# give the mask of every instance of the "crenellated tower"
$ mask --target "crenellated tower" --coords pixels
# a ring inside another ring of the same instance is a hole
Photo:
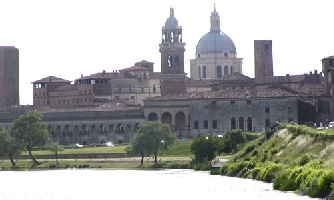
[[[167,20],[165,24],[162,28],[162,41],[159,46],[159,50],[161,54],[161,74],[160,78],[161,84],[161,95],[165,96],[169,94],[182,94],[186,92],[185,82],[186,78],[186,74],[184,71],[184,61],[185,43],[182,42],[182,27],[178,26],[178,22],[174,15],[174,9],[170,7],[170,16]]]

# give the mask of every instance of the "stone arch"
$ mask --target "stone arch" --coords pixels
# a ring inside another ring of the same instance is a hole
[[[231,120],[231,130],[237,129],[236,128],[236,121],[234,117],[232,117]]]
[[[116,133],[124,133],[124,128],[122,124],[123,123],[119,123],[117,126]]]
[[[72,130],[71,132],[71,126],[69,125],[65,125],[64,132],[66,134],[71,134]]]
[[[90,128],[91,132],[92,133],[93,133],[97,130],[96,129],[95,125],[91,125],[91,130]]]
[[[253,118],[249,117],[247,119],[247,131],[252,131],[252,119]]]
[[[78,133],[79,131],[78,125],[75,125],[73,131],[75,132],[73,133]]]
[[[89,133],[88,126],[86,125],[82,125],[81,130],[81,134],[84,135],[88,134]]]
[[[103,134],[107,133],[107,129],[106,125],[102,124],[99,125],[98,133]]]
[[[243,131],[245,130],[244,127],[244,118],[243,117],[239,117],[239,129]]]
[[[175,117],[176,132],[177,130],[178,132],[186,130],[186,121],[185,114],[182,112],[178,112]]]
[[[168,112],[166,112],[162,114],[161,119],[161,123],[168,124],[172,130],[172,115]]]
[[[133,132],[136,133],[139,127],[139,123],[136,123],[134,127],[134,128]]]
[[[158,120],[158,115],[155,113],[153,112],[149,114],[148,117],[148,121],[154,121]]]
[[[131,132],[131,124],[127,124],[126,128],[126,132]]]
[[[108,129],[108,133],[112,133],[114,128],[112,124],[110,124]]]
[[[217,78],[223,77],[222,76],[222,67],[221,66],[217,66],[216,71]]]

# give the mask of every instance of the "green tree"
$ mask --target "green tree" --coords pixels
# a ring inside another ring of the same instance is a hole
[[[194,155],[195,156],[194,161],[196,163],[202,163],[205,161],[210,161],[215,158],[217,153],[219,149],[219,138],[214,136],[211,134],[207,134],[199,133],[194,139],[192,144],[191,145],[190,150]]]
[[[47,147],[47,148],[55,154],[56,161],[56,165],[58,165],[58,153],[59,151],[63,151],[64,150],[63,146],[60,145],[56,142],[52,142],[48,144]]]
[[[26,150],[25,149],[25,146],[23,142],[15,140],[15,138],[11,137],[7,130],[0,128],[0,156],[3,156],[8,155],[12,164],[13,168],[16,164],[13,159],[13,156],[20,155],[22,151]]]
[[[16,140],[20,140],[24,142],[34,165],[38,164],[37,160],[36,159],[32,154],[32,148],[38,145],[44,145],[47,140],[49,136],[49,134],[47,130],[47,125],[40,122],[42,119],[42,114],[38,112],[34,111],[31,111],[26,114],[22,115],[18,118],[14,120],[12,129],[13,133],[13,138],[14,136]]]
[[[166,149],[176,141],[176,137],[175,136],[171,131],[169,126],[158,121],[149,121],[144,125],[140,125],[136,133],[131,141],[131,148],[132,152],[137,154],[140,153],[142,159],[141,160],[141,165],[143,164],[143,160],[145,155],[148,156],[153,155],[155,160],[154,161],[156,165],[157,163],[157,157],[158,151],[162,149]]]
[[[246,139],[242,131],[240,130],[230,130],[223,134],[221,147],[220,148],[220,152],[229,153],[235,152],[238,150],[238,146],[241,144],[244,144],[246,141]]]

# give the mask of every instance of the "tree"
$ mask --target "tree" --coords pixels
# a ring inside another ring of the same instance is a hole
[[[56,164],[58,167],[58,153],[59,151],[63,151],[64,150],[63,146],[60,145],[56,142],[52,142],[48,144],[47,147],[47,148],[55,154],[56,160]]]
[[[38,112],[34,111],[31,111],[26,114],[19,116],[19,118],[15,119],[12,126],[13,136],[16,140],[20,140],[24,142],[34,165],[38,164],[37,160],[36,159],[32,154],[32,148],[38,145],[44,145],[47,140],[49,136],[49,134],[47,130],[47,125],[45,124],[40,123],[40,122],[42,118],[42,114]]]
[[[154,161],[156,165],[157,163],[157,157],[158,151],[162,149],[166,149],[176,141],[176,137],[175,136],[171,131],[169,126],[158,121],[149,121],[144,125],[140,125],[136,133],[131,141],[131,147],[133,152],[137,154],[140,153],[141,157],[141,165],[143,164],[143,160],[145,155],[149,156],[153,155],[155,160]]]
[[[210,161],[216,157],[217,152],[219,149],[219,138],[214,136],[211,134],[207,134],[199,133],[194,139],[192,145],[191,143],[190,151],[195,155],[194,162],[197,163],[202,163],[205,161]]]
[[[241,144],[244,144],[246,141],[246,139],[244,135],[241,130],[230,130],[223,134],[222,143],[223,143],[220,149],[220,152],[228,153],[235,152],[238,150],[238,146]]]
[[[0,156],[3,156],[8,155],[12,164],[13,168],[16,164],[13,159],[13,156],[18,155],[20,155],[21,152],[24,151],[25,147],[24,143],[20,141],[15,140],[15,138],[11,137],[7,130],[0,128]]]

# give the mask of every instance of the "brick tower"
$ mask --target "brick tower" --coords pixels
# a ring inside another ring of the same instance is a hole
[[[273,76],[273,65],[272,46],[272,40],[254,40],[254,52],[255,72],[255,79],[259,79],[260,80],[268,78]]]
[[[19,50],[16,48],[12,46],[0,46],[0,108],[3,108],[12,106],[19,105]]]

